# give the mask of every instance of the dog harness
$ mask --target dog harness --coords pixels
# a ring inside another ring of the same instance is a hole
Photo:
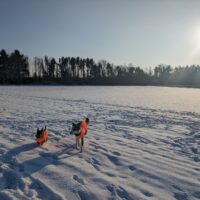
[[[82,122],[81,120],[81,124],[80,128],[81,126],[81,131],[79,135],[75,137],[78,139],[82,139],[85,135],[87,131],[88,126],[86,121],[84,119]]]

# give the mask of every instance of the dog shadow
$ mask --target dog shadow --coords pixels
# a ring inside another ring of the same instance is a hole
[[[19,146],[10,150],[7,152],[2,156],[4,161],[7,163],[19,154],[24,152],[32,150],[38,146],[36,143],[31,143],[27,144],[24,145],[20,146]]]
[[[64,165],[63,164],[62,159],[66,159],[67,158],[72,157],[79,154],[79,152],[75,152],[72,150],[74,150],[73,146],[69,146],[69,147],[61,151],[52,153],[46,152],[41,152],[38,157],[28,160],[24,161],[22,164],[24,167],[24,169],[28,175],[30,175],[39,171],[49,165],[54,165],[58,166],[60,164]]]
[[[35,143],[30,143],[12,149],[7,152],[7,153],[3,155],[3,159],[4,163],[8,164],[11,169],[14,169],[20,172],[20,173],[23,177],[27,177],[39,171],[49,165],[58,165],[62,163],[63,165],[62,159],[64,159],[78,155],[79,152],[74,152],[75,148],[74,149],[74,145],[66,145],[64,149],[60,151],[51,153],[47,152],[39,152],[38,157],[35,157],[31,159],[21,162],[17,161],[16,156],[20,154],[21,153],[27,152],[33,150],[37,147],[39,148],[37,144]]]

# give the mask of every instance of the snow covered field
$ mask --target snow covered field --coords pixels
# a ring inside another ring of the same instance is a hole
[[[12,87],[0,87],[0,200],[18,199],[23,200],[78,200],[112,199],[135,200],[153,199],[162,200],[196,200],[200,198],[200,89],[194,89],[149,87],[33,87]],[[80,120],[86,116],[90,117],[90,122],[84,152],[80,154],[74,147],[74,137],[68,134],[72,123]],[[34,136],[37,128],[46,125],[49,132],[49,141],[40,148],[36,145]]]

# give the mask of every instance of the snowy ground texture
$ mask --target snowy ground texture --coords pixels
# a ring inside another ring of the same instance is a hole
[[[17,88],[1,87],[0,92],[0,200],[9,200],[13,199],[26,200],[89,200],[102,199],[117,200],[153,200],[200,200],[200,113],[163,110],[150,108],[93,102],[81,99],[73,100],[61,97],[54,91],[56,95],[45,95],[45,91],[38,93],[36,88],[31,92],[26,88]],[[83,153],[79,153],[74,147],[74,137],[69,135],[71,123],[80,120],[85,116],[89,116],[91,122],[89,128]],[[41,147],[36,145],[34,136],[37,128],[46,125],[49,132],[49,141]]]

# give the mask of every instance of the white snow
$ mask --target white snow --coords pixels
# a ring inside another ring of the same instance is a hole
[[[77,87],[5,86],[0,88],[0,200],[18,199],[23,200],[72,200],[105,199],[142,200],[146,199],[169,200],[196,200],[200,198],[200,90],[196,89],[145,87]],[[85,146],[82,154],[74,148],[75,138],[69,134],[71,123],[79,121],[87,115],[90,119],[89,129],[85,139]],[[49,141],[41,147],[36,144],[34,136],[37,128],[46,125],[49,132]]]

